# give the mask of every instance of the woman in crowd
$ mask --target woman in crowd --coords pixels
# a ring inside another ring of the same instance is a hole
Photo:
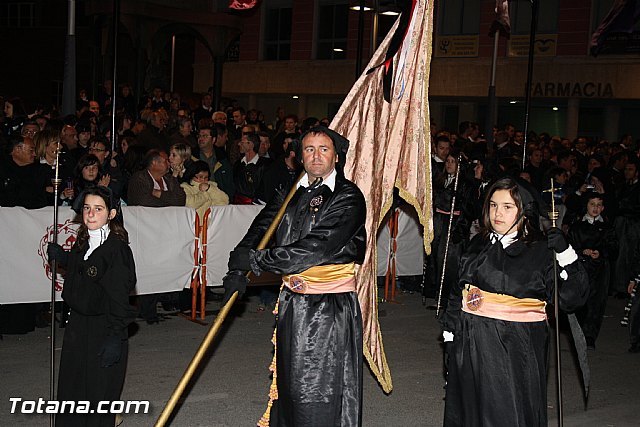
[[[186,194],[186,206],[196,209],[201,218],[208,207],[212,206],[229,204],[229,198],[223,191],[219,189],[216,183],[210,180],[210,170],[208,164],[203,161],[194,161],[188,168],[185,173],[185,181],[181,185]]]
[[[185,173],[187,168],[191,162],[191,149],[188,145],[181,143],[176,143],[171,146],[169,152],[169,161],[171,174],[181,183],[189,181],[186,180]]]
[[[552,227],[545,239],[531,222],[536,220],[539,213],[531,193],[511,178],[502,178],[492,185],[487,194],[482,213],[483,231],[474,238],[462,258],[457,282],[451,292],[448,308],[442,320],[448,360],[448,376],[445,405],[444,426],[547,426],[547,404],[546,393],[548,334],[545,307],[554,294],[554,250],[557,255],[559,267],[558,288],[560,309],[571,311],[583,306],[588,294],[588,280],[575,252],[568,244],[561,230]]]
[[[99,185],[108,187],[110,183],[110,175],[103,175],[99,159],[94,154],[87,154],[82,156],[76,165],[73,182],[73,189],[76,195],[81,193],[85,189]]]
[[[48,202],[49,206],[54,204],[54,199],[53,195],[54,189],[52,180],[55,179],[56,157],[60,164],[58,171],[58,176],[61,181],[59,189],[59,197],[61,201],[74,199],[73,185],[66,185],[73,178],[73,167],[67,157],[61,153],[58,157],[57,153],[60,146],[60,134],[56,131],[46,129],[37,133],[35,137],[36,155],[47,177],[47,185],[46,189]]]
[[[88,189],[80,195],[73,207],[78,214],[77,220],[81,221],[76,242],[68,254],[61,246],[51,243],[48,249],[49,257],[57,260],[67,268],[62,297],[71,310],[69,321],[66,327],[61,356],[57,396],[60,401],[90,401],[91,407],[90,414],[77,414],[61,413],[56,416],[57,425],[70,426],[115,426],[115,414],[98,414],[96,405],[100,401],[119,401],[124,382],[128,355],[128,326],[135,318],[136,312],[129,304],[129,295],[136,285],[135,265],[126,230],[116,219],[117,203],[108,187],[97,186]]]

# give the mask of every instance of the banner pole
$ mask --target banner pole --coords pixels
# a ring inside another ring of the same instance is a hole
[[[166,425],[177,404],[185,389],[219,331],[231,308],[237,299],[239,292],[234,292],[227,303],[221,308],[220,312],[200,345],[163,410],[160,415],[155,424],[156,427],[161,427]],[[283,203],[258,245],[256,249],[264,249],[279,225],[284,215],[286,208],[297,189],[297,184],[306,173],[304,170],[298,178],[286,197]]]

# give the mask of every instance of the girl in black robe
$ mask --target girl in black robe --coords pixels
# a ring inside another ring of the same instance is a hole
[[[529,215],[536,218],[538,214],[530,193],[510,178],[499,179],[489,190],[483,208],[483,232],[475,236],[461,260],[458,279],[451,292],[447,310],[442,319],[448,363],[448,378],[446,392],[444,426],[547,426],[546,382],[548,354],[548,335],[545,307],[552,299],[554,290],[553,249],[557,254],[559,269],[558,286],[560,309],[572,311],[583,305],[588,293],[588,282],[585,272],[574,251],[568,244],[561,230],[554,228],[550,229],[546,239],[530,224]]]
[[[68,254],[55,244],[49,244],[49,256],[66,265],[66,275],[62,297],[72,311],[64,335],[60,365],[57,397],[58,401],[91,401],[91,410],[97,410],[97,402],[119,400],[125,378],[128,350],[128,326],[135,318],[136,311],[129,305],[129,295],[136,283],[135,264],[128,242],[127,231],[116,221],[116,211],[112,193],[107,187],[97,186],[86,190],[74,203],[74,210],[83,216],[76,242]],[[115,414],[60,414],[56,415],[56,423],[60,426],[115,426]]]

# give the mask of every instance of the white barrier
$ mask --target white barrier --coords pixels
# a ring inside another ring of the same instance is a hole
[[[398,224],[398,231],[396,239],[397,245],[395,256],[396,268],[396,275],[399,276],[423,275],[423,240],[421,227],[415,209],[409,205],[404,205],[399,209]],[[377,276],[385,276],[387,271],[389,259],[393,243],[389,232],[388,221],[384,220],[378,232],[377,243]]]
[[[188,284],[193,265],[193,251],[195,210],[181,207],[163,208],[123,207],[123,215],[135,260],[138,280],[136,290],[138,294],[163,292],[180,289]],[[51,277],[46,255],[46,245],[53,232],[52,225],[53,207],[32,210],[16,207],[12,208],[0,208],[0,304],[42,302],[50,300]],[[70,248],[75,240],[77,227],[72,221],[75,213],[68,207],[59,207],[58,243],[66,249]],[[57,277],[57,296],[59,300],[63,284],[62,277]]]
[[[182,207],[152,208],[137,207],[123,207],[123,215],[136,265],[137,280],[136,294],[147,294],[174,291],[190,286],[190,280],[194,265],[193,253],[195,234],[195,210]],[[53,215],[53,207],[33,210],[0,207],[0,304],[30,303],[50,301],[51,278],[46,255],[46,245],[53,232],[51,222]],[[208,223],[207,286],[221,286],[223,277],[226,272],[229,253],[243,237],[255,217],[264,206],[229,205],[212,207]],[[398,275],[422,274],[422,241],[416,221],[409,212],[401,212],[399,224],[397,262]],[[75,214],[69,207],[59,207],[59,220],[58,243],[68,250],[75,241],[77,226],[72,221]],[[382,226],[378,243],[378,275],[385,275],[389,243],[388,228]],[[63,286],[62,276],[56,279],[58,300]]]

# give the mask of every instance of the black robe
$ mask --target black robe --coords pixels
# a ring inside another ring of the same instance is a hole
[[[466,284],[472,284],[485,291],[521,298],[534,298],[544,302],[552,301],[554,284],[552,253],[545,240],[527,244],[520,240],[513,243],[505,249],[497,242],[492,244],[488,238],[479,233],[471,242],[461,261],[457,284],[451,291],[449,304],[442,320],[444,330],[453,332],[454,340],[449,345],[448,378],[445,403],[444,426],[547,426],[547,409],[546,390],[548,334],[546,321],[532,322],[512,322],[466,313],[461,310],[463,289]],[[568,275],[567,281],[558,277],[560,309],[572,311],[583,305],[588,294],[588,281],[582,265],[576,261],[558,270],[565,270]]]
[[[440,286],[443,268],[446,267],[440,301],[441,307],[446,307],[450,290],[456,278],[460,258],[468,242],[471,224],[475,218],[476,211],[471,186],[460,173],[455,205],[448,250],[446,244],[449,227],[451,204],[454,193],[455,179],[445,187],[443,180],[439,179],[435,183],[433,193],[433,223],[434,237],[431,243],[431,254],[427,261],[427,271],[423,293],[425,297],[438,299],[440,295]],[[447,257],[445,265],[445,251],[447,251]]]
[[[74,245],[70,253],[62,297],[72,310],[65,331],[59,370],[57,400],[90,401],[93,409],[99,400],[119,400],[124,382],[127,362],[128,348],[127,342],[128,326],[135,318],[136,312],[129,304],[129,294],[136,284],[135,266],[133,256],[128,244],[118,239],[112,231],[103,244],[96,248],[85,262],[84,258],[87,248],[81,249]],[[58,414],[55,419],[58,426],[114,426],[115,414],[87,414],[80,415]],[[101,358],[98,354],[108,336],[115,336],[123,340],[120,361],[108,368],[101,367]]]
[[[610,258],[615,255],[617,241],[614,230],[609,222],[596,221],[592,224],[587,221],[583,220],[572,224],[569,233],[569,241],[576,251],[587,273],[589,282],[589,297],[587,303],[576,313],[585,336],[587,340],[595,340],[598,336],[605,310],[609,287],[610,277]],[[594,259],[581,253],[586,249],[599,250],[599,257]]]
[[[298,294],[285,289],[279,297],[276,344],[277,352],[277,383],[279,399],[274,402],[271,414],[271,426],[324,426],[328,425],[361,426],[362,374],[362,319],[356,292],[309,295]],[[272,248],[254,252],[251,258],[253,272],[269,271],[278,274],[292,274],[304,271],[313,266],[360,262],[364,259],[366,205],[363,195],[353,183],[338,175],[333,192],[328,186],[299,188],[288,205],[284,216],[276,233],[276,244]],[[273,218],[285,197],[281,191],[258,215],[239,246],[254,248]]]

